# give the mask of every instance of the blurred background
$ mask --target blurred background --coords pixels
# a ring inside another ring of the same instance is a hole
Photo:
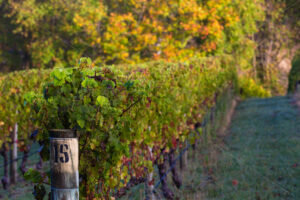
[[[275,95],[285,93],[288,87],[288,76],[291,69],[293,59],[299,48],[299,29],[300,1],[296,0],[158,0],[18,0],[0,0],[0,71],[4,73],[16,70],[24,70],[34,68],[70,67],[76,64],[81,56],[91,57],[96,65],[127,63],[140,63],[155,60],[166,60],[171,62],[188,60],[193,57],[217,56],[225,54],[232,54],[245,55],[240,59],[239,74],[247,74],[246,85],[253,81],[257,84],[262,84],[264,88]]]

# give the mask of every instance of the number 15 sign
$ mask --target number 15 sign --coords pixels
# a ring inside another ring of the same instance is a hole
[[[79,187],[78,158],[78,140],[75,136],[71,130],[56,130],[50,134],[50,156],[51,178],[51,195],[53,200],[65,199],[69,200],[75,200],[79,198],[79,193],[78,189]]]

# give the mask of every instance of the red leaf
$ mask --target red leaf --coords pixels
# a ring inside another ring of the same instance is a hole
[[[295,163],[291,166],[294,168],[298,167],[298,163]]]
[[[172,140],[172,144],[175,149],[177,146],[177,142],[176,138],[173,137]]]
[[[237,186],[239,182],[237,181],[239,180],[234,179],[233,181],[232,179],[232,184],[233,186]]]

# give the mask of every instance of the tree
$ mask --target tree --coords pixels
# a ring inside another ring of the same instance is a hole
[[[41,68],[75,65],[78,58],[84,56],[89,56],[98,64],[137,63],[153,60],[186,60],[192,57],[199,57],[209,55],[220,55],[224,53],[245,52],[245,57],[243,63],[251,57],[250,49],[254,46],[248,36],[255,32],[256,23],[263,14],[261,8],[262,0],[239,0],[235,1],[225,0],[214,0],[202,1],[192,0],[184,1],[172,0],[168,1],[158,0],[138,0],[130,1],[122,0],[102,1],[90,0],[69,1],[57,0],[40,1],[26,0],[22,1],[10,0],[3,0],[3,11],[2,18],[9,21],[12,28],[11,32],[21,37],[23,45],[22,49],[29,61],[30,67]]]

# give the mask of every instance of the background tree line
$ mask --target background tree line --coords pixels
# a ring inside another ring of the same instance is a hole
[[[299,47],[299,0],[190,0],[186,1],[174,0],[165,1],[161,0],[113,0],[109,1],[105,0],[48,0],[44,1],[36,0],[0,0],[0,62],[1,72],[33,68],[45,68],[74,66],[80,57],[89,56],[98,64],[140,63],[154,60],[183,61],[193,57],[216,56],[226,54],[242,54],[246,55],[240,61],[240,74],[251,74],[253,78],[275,94],[283,93],[287,86],[287,75],[290,69],[290,62]]]

